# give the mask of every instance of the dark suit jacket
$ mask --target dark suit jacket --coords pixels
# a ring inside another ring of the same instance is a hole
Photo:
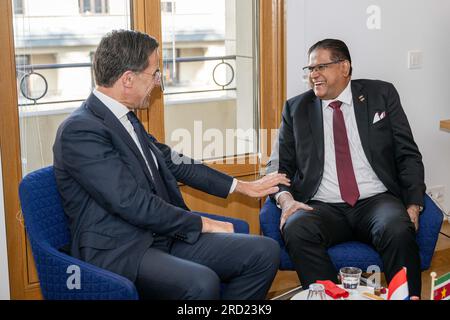
[[[72,239],[70,251],[73,256],[125,276],[131,280],[135,280],[141,259],[147,248],[151,246],[155,237],[165,236],[169,239],[176,239],[191,243],[195,243],[201,232],[202,225],[200,216],[189,211],[183,200],[176,181],[178,181],[217,196],[227,198],[233,179],[228,176],[173,152],[168,146],[158,143],[150,134],[148,138],[149,144],[157,159],[161,175],[167,187],[171,203],[166,202],[157,196],[149,171],[139,150],[129,134],[117,118],[93,93],[72,115],[62,123],[58,130],[54,147],[54,165],[57,184],[69,222]]]
[[[424,169],[421,155],[415,142],[406,116],[401,105],[399,96],[393,85],[386,82],[374,80],[353,80],[351,84],[356,121],[363,148],[369,162],[378,177],[390,192],[402,200],[405,205],[414,204],[423,205],[423,198],[425,190],[424,177]],[[287,101],[284,107],[279,135],[279,173],[286,173],[292,182],[291,187],[280,185],[280,190],[289,191],[297,201],[305,202],[311,199],[317,191],[322,180],[324,164],[324,141],[323,118],[321,100],[315,95],[312,89]],[[386,112],[386,117],[377,123],[373,123],[375,115],[381,112]],[[276,164],[276,156],[273,160]]]

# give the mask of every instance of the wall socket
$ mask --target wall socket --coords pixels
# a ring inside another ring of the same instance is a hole
[[[441,185],[436,186],[430,187],[429,187],[426,192],[430,197],[439,202],[443,202],[444,201],[445,191],[445,186]]]

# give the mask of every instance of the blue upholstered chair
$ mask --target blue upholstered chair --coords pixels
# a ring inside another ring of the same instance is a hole
[[[28,174],[20,183],[19,192],[21,205],[25,223],[39,277],[42,293],[45,299],[66,299],[135,300],[139,298],[134,284],[126,278],[119,275],[74,258],[58,250],[60,248],[69,243],[70,237],[67,220],[63,210],[54,175],[53,167],[47,167]],[[72,273],[70,266],[79,266],[81,273],[81,288],[70,290],[66,284]],[[219,220],[233,222],[236,232],[249,233],[249,227],[246,221],[231,218],[208,215],[206,216]]]
[[[420,216],[419,229],[416,239],[420,250],[421,265],[421,269],[425,270],[429,269],[434,251],[441,227],[443,219],[442,212],[431,199],[427,194],[425,200],[424,210]],[[383,264],[381,258],[372,246],[355,241],[338,244],[328,249],[328,252],[337,270],[345,266],[352,266],[361,268],[364,272],[369,266],[378,265],[383,271]],[[295,270],[287,252],[279,228],[281,211],[271,199],[268,197],[260,212],[260,224],[263,235],[273,238],[281,245],[281,253],[280,270]]]

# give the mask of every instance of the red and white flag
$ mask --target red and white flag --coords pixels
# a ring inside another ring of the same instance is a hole
[[[409,300],[409,292],[407,278],[407,270],[404,266],[393,278],[389,284],[388,289],[388,300]]]

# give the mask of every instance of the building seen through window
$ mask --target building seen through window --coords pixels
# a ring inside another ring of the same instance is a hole
[[[79,0],[79,12],[82,14],[105,14],[109,13],[109,1],[107,0]]]
[[[175,4],[175,2],[171,1],[161,1],[161,12],[166,13],[171,13],[176,11]]]
[[[24,14],[24,0],[14,0],[13,3],[13,10],[14,14],[19,15]]]

